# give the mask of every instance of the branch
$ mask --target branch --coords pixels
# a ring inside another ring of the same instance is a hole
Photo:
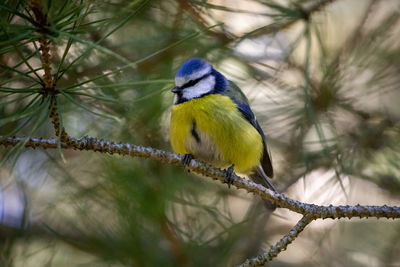
[[[55,96],[52,100],[52,102],[50,108],[51,108],[50,115],[51,120],[55,131],[55,135],[60,137],[60,140],[64,142],[68,142],[69,137],[65,130],[65,129],[63,126],[60,134],[60,119],[56,101],[56,100]]]
[[[256,257],[251,259],[247,259],[244,263],[237,267],[248,267],[261,266],[270,261],[278,255],[281,251],[286,249],[288,245],[292,243],[297,237],[313,219],[309,216],[306,215],[300,220],[297,223],[290,231],[287,235],[286,235],[273,246],[271,247],[269,251],[262,254]]]
[[[394,206],[363,206],[359,205],[351,206],[348,205],[344,206],[323,206],[305,203],[300,202],[289,198],[282,194],[276,193],[260,185],[233,174],[232,176],[233,184],[237,189],[244,189],[250,193],[258,195],[262,198],[271,202],[282,208],[286,208],[290,210],[307,216],[313,219],[324,219],[329,218],[333,219],[346,218],[350,219],[354,217],[365,218],[370,217],[400,219],[400,207]],[[70,138],[66,141],[61,142],[61,148],[68,149],[92,151],[111,154],[128,155],[134,157],[150,158],[166,164],[184,167],[183,161],[183,156],[149,147],[145,147],[128,144],[120,143],[85,136],[81,138]],[[226,172],[196,160],[193,160],[185,167],[194,172],[221,182],[226,184]],[[48,149],[53,149],[57,148],[57,139],[30,138],[26,143],[25,147]],[[0,135],[0,145],[9,146],[15,146],[20,142],[24,142],[26,138],[16,137],[10,137],[3,140]]]
[[[277,205],[278,207],[285,208],[304,215],[304,217],[294,226],[290,232],[281,239],[278,243],[271,247],[269,251],[262,254],[255,258],[246,260],[241,266],[259,266],[271,260],[287,247],[312,220],[330,218],[334,219],[343,218],[354,218],[352,217],[366,218],[370,217],[400,219],[400,207],[394,206],[362,206],[358,205],[354,206],[322,206],[304,203],[291,199],[282,194],[276,193],[260,185],[233,174],[232,176],[233,184],[237,189],[244,189],[265,199]],[[87,136],[80,138],[70,138],[63,140],[58,144],[56,139],[28,138],[14,137],[4,138],[0,136],[0,145],[9,146],[15,146],[21,142],[26,142],[25,147],[48,149],[57,149],[59,144],[63,149],[85,150],[113,154],[126,155],[137,157],[150,158],[161,162],[167,164],[184,167],[183,160],[183,156],[149,147],[145,147],[128,144],[112,142]],[[192,160],[186,167],[192,171],[222,182],[226,182],[226,171],[218,169],[196,160]]]
[[[60,122],[58,108],[57,109],[56,95],[60,92],[56,89],[56,85],[53,77],[51,73],[50,48],[50,40],[47,36],[48,31],[48,27],[47,14],[44,14],[43,11],[41,0],[31,0],[30,3],[31,9],[35,16],[35,21],[38,27],[39,37],[39,49],[41,52],[41,57],[42,67],[44,72],[43,79],[43,94],[47,95],[51,95],[50,113],[50,117],[55,131],[56,136],[60,136],[61,141],[65,141],[69,138],[64,128],[60,129]]]
[[[54,93],[53,91],[55,90],[54,85],[53,78],[51,74],[50,57],[50,41],[46,35],[48,23],[47,22],[47,15],[43,13],[42,8],[42,4],[40,0],[31,0],[30,3],[31,9],[35,16],[35,21],[38,26],[38,31],[40,35],[39,40],[41,55],[42,67],[44,71],[44,88],[43,88],[46,93]]]

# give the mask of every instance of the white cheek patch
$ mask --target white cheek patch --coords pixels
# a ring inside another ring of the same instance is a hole
[[[211,75],[204,79],[203,79],[193,86],[184,89],[182,97],[188,100],[199,97],[210,92],[214,90],[215,84],[215,76]]]
[[[182,76],[184,77],[176,77],[175,80],[175,85],[179,87],[183,85],[186,81],[195,80],[211,72],[211,67],[212,66],[208,65],[207,66],[200,70],[192,73],[193,74]]]
[[[175,93],[174,96],[173,103],[176,104],[178,103],[178,97]]]

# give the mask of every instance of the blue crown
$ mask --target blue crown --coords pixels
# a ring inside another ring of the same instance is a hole
[[[182,65],[179,69],[176,75],[176,77],[184,77],[192,74],[205,68],[210,68],[210,64],[207,62],[199,58],[192,58],[183,63]]]

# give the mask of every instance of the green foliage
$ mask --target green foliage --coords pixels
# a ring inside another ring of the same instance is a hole
[[[283,191],[296,195],[300,183],[306,190],[318,192],[305,201],[332,203],[338,195],[341,202],[377,204],[399,201],[400,87],[399,5],[397,1],[300,1],[178,1],[120,0],[116,1],[6,0],[0,3],[0,140],[12,136],[51,138],[55,136],[52,107],[57,106],[60,128],[75,137],[86,135],[169,150],[168,135],[169,110],[172,104],[173,79],[179,65],[191,57],[203,57],[241,86],[248,96],[272,147],[277,186]],[[289,228],[293,215],[278,211],[270,217],[257,199],[215,183],[205,181],[182,170],[144,160],[86,152],[26,150],[22,143],[12,148],[0,148],[0,201],[4,207],[13,201],[23,210],[16,215],[17,226],[7,224],[5,215],[0,216],[2,238],[0,261],[1,266],[110,266],[222,266],[238,264],[264,250]],[[305,235],[309,243],[279,256],[277,264],[295,264],[287,259],[296,256],[298,265],[361,265],[366,257],[372,257],[380,265],[390,265],[400,261],[390,236],[399,238],[399,231],[392,224],[381,238],[382,228],[372,229],[376,222],[359,223],[342,231],[333,226],[324,228],[324,233]],[[309,182],[327,172],[330,179],[323,185]],[[44,43],[49,43],[49,63],[44,57]],[[8,188],[15,188],[17,200],[11,197]],[[368,241],[361,237],[367,232],[374,236]],[[374,198],[365,197],[365,192],[373,192]],[[329,238],[329,246],[318,246]],[[342,237],[353,232],[351,239]]]

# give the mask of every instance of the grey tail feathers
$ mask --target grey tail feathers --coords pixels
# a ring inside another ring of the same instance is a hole
[[[265,173],[261,166],[258,166],[256,169],[254,174],[252,174],[249,176],[252,181],[258,184],[260,184],[269,189],[277,193],[278,193],[278,191],[273,184],[271,180]],[[276,205],[270,202],[271,201],[264,200],[264,204],[267,209],[273,211],[276,209]]]

